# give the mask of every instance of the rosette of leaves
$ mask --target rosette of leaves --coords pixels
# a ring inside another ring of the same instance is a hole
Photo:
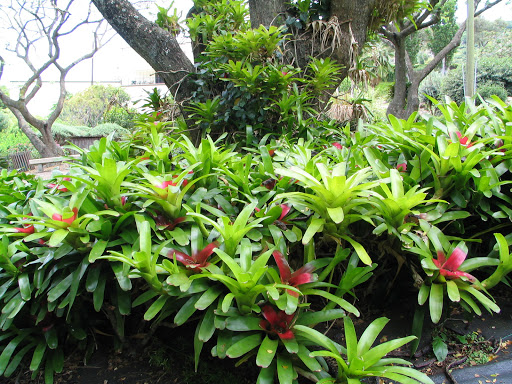
[[[387,354],[414,340],[416,336],[411,336],[390,340],[372,348],[372,346],[389,319],[382,317],[375,320],[369,325],[358,340],[352,320],[348,317],[344,317],[344,328],[346,347],[341,350],[333,343],[325,339],[328,350],[310,352],[311,357],[320,356],[334,358],[338,366],[338,373],[336,378],[325,378],[319,381],[320,384],[362,384],[361,379],[371,377],[380,377],[406,384],[418,383],[431,384],[435,383],[428,376],[410,367],[411,363],[403,359],[397,358],[385,358]],[[313,336],[318,332],[299,326],[299,330]]]

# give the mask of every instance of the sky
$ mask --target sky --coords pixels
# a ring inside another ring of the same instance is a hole
[[[481,15],[484,18],[490,20],[495,20],[501,18],[508,21],[512,20],[512,2],[508,0],[504,0],[504,1],[488,10]],[[459,21],[463,21],[466,17],[467,13],[467,0],[458,0],[456,16]],[[481,3],[486,3],[482,0]]]

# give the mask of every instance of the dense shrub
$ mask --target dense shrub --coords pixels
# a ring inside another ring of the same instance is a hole
[[[0,131],[2,131],[5,129],[10,127],[11,123],[10,119],[8,114],[1,110],[0,111]]]
[[[103,123],[113,123],[118,125],[124,128],[129,130],[133,129],[137,115],[134,111],[127,110],[127,109],[120,106],[114,106],[104,112],[103,119]]]
[[[122,88],[118,88],[111,86],[94,85],[66,100],[64,107],[60,116],[60,120],[69,125],[94,127],[103,122],[105,113],[112,107],[119,107],[124,109],[129,113],[135,112],[127,105],[130,101],[130,97]],[[111,120],[108,122],[115,122]]]
[[[438,100],[442,99],[442,94],[441,92],[443,81],[445,77],[439,72],[432,72],[424,79],[420,85],[418,93],[420,98],[420,102],[425,104],[431,107],[431,102],[427,96],[431,97]]]
[[[490,84],[501,85],[505,88],[508,96],[512,96],[512,57],[509,56],[505,57],[501,57],[485,56],[477,64],[477,80],[478,84],[486,85]]]
[[[448,73],[444,78],[442,84],[441,91],[442,95],[446,95],[459,104],[464,101],[464,86],[463,73],[461,67],[458,67],[448,72]]]
[[[506,96],[512,96],[512,59],[508,57],[487,57],[478,62],[477,71],[477,93],[483,93],[487,95],[492,94],[493,89],[501,99],[505,99],[502,89],[505,89],[507,93]],[[453,100],[459,103],[464,102],[464,88],[462,68],[458,67],[450,71],[443,81],[442,89],[442,94],[449,96]]]
[[[478,86],[478,94],[484,99],[488,99],[492,96],[494,95],[503,100],[507,100],[507,91],[503,85],[502,84],[494,83],[485,83]]]
[[[60,123],[55,123],[52,128],[52,131],[55,137],[60,141],[66,141],[66,139],[73,137],[96,137],[101,136],[105,137],[113,133],[116,138],[120,137],[121,134],[129,132],[128,130],[115,123],[106,123],[100,124],[92,128],[85,126],[73,126]]]
[[[191,340],[197,365],[206,342],[213,356],[235,358],[261,366],[259,381],[292,384],[299,373],[321,383],[356,383],[362,376],[396,378],[395,373],[412,378],[406,382],[433,384],[425,375],[381,360],[388,352],[416,339],[410,336],[370,348],[388,320],[377,318],[358,341],[349,313],[358,317],[359,311],[351,302],[363,286],[375,292],[388,292],[393,278],[399,265],[410,275],[410,289],[418,289],[415,331],[419,337],[424,316],[436,324],[456,305],[469,312],[500,311],[489,291],[512,271],[508,225],[512,216],[512,202],[506,193],[512,165],[511,107],[495,97],[484,106],[439,104],[440,116],[399,120],[391,116],[389,122],[343,129],[327,123],[315,128],[320,134],[310,141],[285,137],[263,140],[241,151],[207,137],[196,147],[187,137],[172,135],[161,122],[143,124],[139,132],[119,143],[103,138],[82,155],[79,163],[47,185],[22,174],[2,172],[0,187],[0,299],[3,303],[0,372],[9,377],[23,361],[35,374],[44,370],[47,383],[63,366],[65,345],[87,344],[99,323],[103,331],[108,323],[119,344],[125,340],[128,323],[138,324],[142,316],[156,333],[160,322],[189,323],[197,329]],[[343,318],[346,349],[315,329],[317,324]],[[332,379],[323,356],[334,357],[340,368]]]
[[[1,133],[2,136],[0,142],[0,155],[5,157],[13,153],[28,150],[33,153],[33,156],[35,156],[37,152],[26,136],[19,128],[17,125],[3,130]]]

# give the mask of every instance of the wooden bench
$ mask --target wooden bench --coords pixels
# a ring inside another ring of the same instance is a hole
[[[30,166],[37,165],[37,169],[39,173],[44,171],[44,166],[45,164],[56,163],[62,163],[63,161],[80,158],[81,155],[75,154],[77,155],[73,155],[58,157],[51,157],[35,159],[30,159],[29,162]]]

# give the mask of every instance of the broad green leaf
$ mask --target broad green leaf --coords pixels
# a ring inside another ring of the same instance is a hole
[[[99,279],[101,271],[101,266],[99,265],[92,265],[88,270],[85,287],[86,287],[87,292],[94,292],[99,283]]]
[[[439,362],[443,362],[446,358],[448,354],[448,347],[441,337],[435,337],[433,340],[432,345],[433,351],[436,358]]]
[[[430,286],[424,283],[421,285],[418,295],[418,303],[419,305],[423,305],[425,303],[429,296],[430,290]]]
[[[387,354],[396,349],[397,349],[415,339],[416,339],[415,335],[391,340],[381,344],[371,349],[365,353],[360,357],[364,365],[364,367],[368,368],[375,364],[382,358]]]
[[[434,324],[437,324],[441,318],[442,314],[443,306],[443,300],[444,288],[442,284],[433,283],[431,286],[429,301],[429,306],[431,319]]]
[[[377,338],[380,333],[384,329],[385,325],[390,321],[386,318],[384,316],[373,321],[365,330],[361,336],[357,346],[357,352],[356,356],[360,356],[367,352],[371,347]]]
[[[99,257],[103,256],[103,254],[108,244],[108,241],[104,240],[98,240],[94,245],[89,254],[89,262],[92,263]]]
[[[334,208],[327,207],[327,211],[332,220],[337,224],[341,223],[344,219],[344,214],[343,207],[332,207]]]
[[[101,274],[99,278],[98,283],[96,288],[93,292],[93,303],[95,311],[98,312],[101,310],[103,304],[104,298],[104,294],[106,283],[106,276],[105,274]]]
[[[453,302],[459,302],[460,300],[460,296],[458,287],[456,283],[452,280],[447,280],[446,283],[448,298]]]
[[[148,321],[154,318],[161,310],[169,298],[169,296],[160,296],[156,301],[152,303],[152,304],[144,314],[144,318],[147,322]]]
[[[177,325],[181,325],[185,323],[196,310],[197,310],[195,306],[196,302],[200,299],[200,295],[195,295],[191,297],[187,300],[187,301],[180,309],[177,313],[174,319],[174,323]]]
[[[289,356],[281,354],[277,354],[277,367],[278,379],[280,384],[292,384],[295,377],[296,377],[296,373],[291,360]]]
[[[354,325],[351,319],[347,315],[344,319],[344,329],[346,345],[347,353],[347,358],[350,364],[358,355],[358,346],[357,337]]]
[[[326,291],[313,289],[305,289],[302,291],[304,295],[309,295],[311,294],[320,296],[325,298],[339,305],[343,309],[359,317],[359,311],[351,304],[347,301]]]
[[[30,282],[29,277],[27,272],[24,272],[18,276],[18,283],[20,291],[21,297],[24,301],[30,301],[32,288]]]
[[[497,304],[487,297],[481,292],[470,286],[469,286],[464,290],[467,292],[471,293],[487,310],[492,311],[496,313],[500,313],[500,309]]]
[[[48,292],[48,302],[52,302],[56,300],[62,295],[66,292],[71,285],[73,281],[73,273],[72,273],[62,280],[53,288]]]
[[[200,310],[203,310],[210,306],[219,296],[222,292],[222,288],[221,290],[219,287],[213,286],[203,293],[197,302],[196,301],[195,307]]]
[[[49,242],[48,240],[48,245],[52,247],[56,247],[66,238],[69,233],[70,232],[66,229],[57,229],[51,236]]]
[[[341,309],[329,309],[327,310],[318,311],[314,312],[312,311],[301,314],[296,322],[296,324],[311,326],[313,326],[319,323],[324,322],[331,321],[343,317],[346,312]]]
[[[200,327],[198,333],[198,339],[203,342],[207,342],[213,335],[215,331],[214,315],[214,307],[212,306],[208,308],[201,321]]]
[[[0,374],[1,376],[4,372],[14,352],[17,347],[23,340],[27,335],[27,333],[22,333],[14,338],[4,347],[2,352],[0,356]]]
[[[269,367],[261,369],[259,374],[257,380],[256,384],[274,384],[275,368],[275,364],[273,364],[269,366]]]
[[[261,343],[261,333],[256,333],[258,334],[253,334],[246,337],[238,341],[229,347],[225,354],[231,358],[236,358],[241,356],[255,348]]]
[[[370,257],[363,246],[359,243],[348,236],[342,235],[344,236],[339,236],[343,239],[349,242],[352,246],[356,252],[361,261],[365,264],[370,266],[372,265],[372,261]]]
[[[265,368],[269,367],[273,360],[276,353],[277,349],[279,343],[277,339],[273,340],[266,336],[261,345],[258,352],[256,359],[256,364],[261,367]]]
[[[235,331],[241,332],[242,331],[261,330],[260,323],[261,319],[256,317],[248,316],[232,316],[227,318],[226,323],[226,328],[230,330]]]
[[[302,244],[306,245],[307,244],[308,244],[316,233],[322,231],[325,223],[324,219],[317,218],[313,218],[306,231],[302,239]]]
[[[299,348],[299,346],[297,340],[294,338],[290,339],[281,339],[281,340],[285,347],[287,351],[291,354],[295,354],[298,352]]]
[[[49,348],[55,350],[58,346],[58,337],[56,329],[53,327],[48,330],[49,331],[44,332],[44,336],[46,341]]]
[[[33,355],[30,365],[30,369],[31,371],[35,371],[39,368],[47,347],[46,343],[42,342],[39,342],[39,343],[35,349]]]
[[[310,356],[311,351],[306,348],[301,342],[299,345],[299,349],[297,353],[297,355],[300,359],[306,366],[309,369],[313,372],[318,372],[322,371],[322,367],[316,358]]]

